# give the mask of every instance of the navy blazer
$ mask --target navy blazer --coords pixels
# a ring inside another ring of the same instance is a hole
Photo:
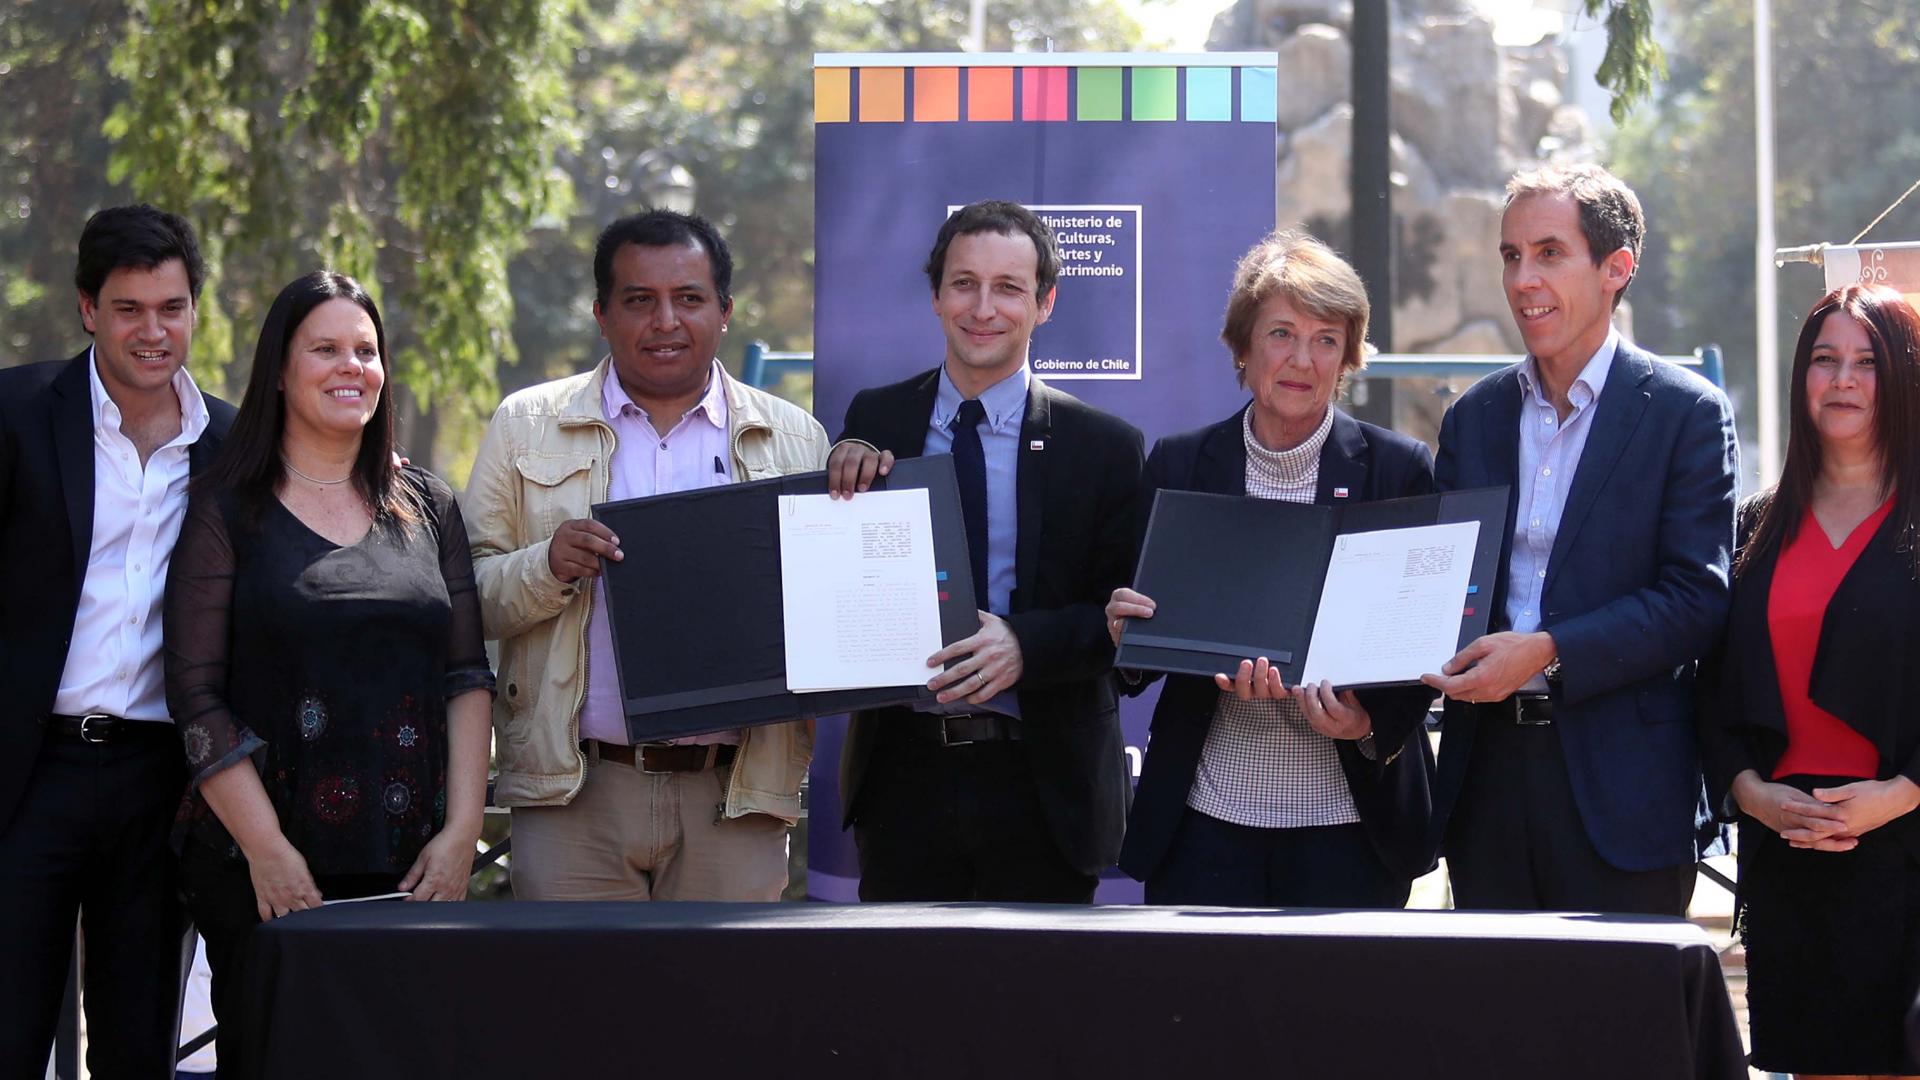
[[[1032,378],[1022,424],[1016,470],[1016,579],[1006,620],[1018,638],[1025,670],[1016,687],[1024,728],[1023,740],[1052,839],[1070,864],[1082,873],[1096,874],[1115,862],[1130,793],[1124,743],[1110,678],[1113,647],[1106,628],[1103,608],[1112,591],[1129,580],[1140,506],[1143,439],[1137,428]],[[842,439],[859,439],[903,458],[922,455],[938,385],[939,367],[897,383],[858,392],[848,408]],[[846,826],[860,816],[860,795],[883,718],[864,711],[852,717],[839,771]]]
[[[1420,687],[1362,691],[1360,696],[1373,721],[1378,760],[1367,760],[1351,741],[1337,741],[1339,759],[1361,820],[1380,860],[1397,876],[1410,881],[1433,866],[1433,852],[1429,840],[1431,754],[1423,723],[1435,691]],[[1220,691],[1210,677],[1169,675],[1151,720],[1151,734],[1119,862],[1124,871],[1143,882],[1156,871],[1172,845],[1202,753]],[[1432,457],[1424,443],[1354,419],[1337,410],[1320,456],[1315,504],[1331,505],[1335,488],[1348,489],[1352,503],[1426,494],[1434,490]],[[1157,441],[1146,466],[1151,488],[1244,496],[1246,459],[1242,416],[1248,406],[1223,421]],[[1136,695],[1152,680],[1129,686],[1123,679],[1123,690]]]
[[[1650,870],[1694,861],[1709,834],[1692,699],[1697,660],[1715,646],[1727,616],[1738,454],[1731,406],[1724,394],[1701,377],[1622,341],[1597,404],[1546,568],[1541,627],[1553,634],[1563,669],[1555,717],[1574,800],[1587,834],[1601,858],[1622,870]],[[1443,421],[1435,476],[1441,491],[1516,483],[1522,393],[1517,364],[1481,379],[1448,410]],[[1479,710],[1448,700],[1435,793],[1436,843],[1463,783]],[[1492,603],[1494,630],[1504,629],[1507,559],[1504,553]],[[1503,548],[1511,545],[1518,496],[1511,501]]]
[[[0,370],[0,644],[0,735],[0,829],[4,829],[26,788],[40,749],[43,718],[52,710],[67,655],[91,550],[94,504],[94,420],[86,351],[69,361],[41,363]],[[189,470],[196,475],[209,465],[236,412],[231,405],[207,395],[208,428],[189,450]]]
[[[1876,780],[1902,775],[1920,784],[1920,666],[1914,662],[1920,645],[1920,575],[1916,575],[1913,551],[1902,551],[1901,524],[1896,504],[1839,583],[1823,617],[1808,689],[1813,702],[1873,742],[1880,757]],[[1711,802],[1728,821],[1737,816],[1729,794],[1735,777],[1749,767],[1768,780],[1787,747],[1787,731],[1767,612],[1779,551],[1758,558],[1736,581],[1724,646],[1704,671],[1700,732]],[[1883,826],[1920,860],[1920,813],[1909,813]],[[1758,522],[1759,495],[1742,511],[1741,544]]]

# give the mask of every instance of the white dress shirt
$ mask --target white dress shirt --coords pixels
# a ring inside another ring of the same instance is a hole
[[[89,557],[71,639],[54,704],[54,713],[69,715],[104,714],[144,721],[170,722],[163,685],[161,606],[169,563],[186,512],[190,446],[199,439],[210,421],[204,399],[185,367],[176,372],[171,384],[181,407],[181,433],[153,453],[143,468],[137,448],[121,429],[122,416],[100,379],[94,353],[89,350],[88,367],[93,419],[94,507]]]

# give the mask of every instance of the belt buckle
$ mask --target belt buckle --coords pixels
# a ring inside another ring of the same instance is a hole
[[[648,775],[662,775],[673,771],[665,769],[658,770],[650,769],[647,764],[647,757],[649,749],[664,749],[665,747],[642,743],[634,745],[633,750],[634,754],[633,765],[636,771]]]
[[[79,717],[80,736],[84,742],[97,745],[107,742],[107,732],[113,719],[109,714],[94,713]],[[89,726],[95,721],[103,721],[102,726],[97,736]]]
[[[1542,696],[1524,697],[1516,695],[1514,699],[1515,717],[1515,724],[1522,726],[1551,726],[1553,721],[1551,715],[1529,719],[1527,705],[1529,701],[1550,707],[1551,698]]]
[[[959,719],[972,716],[972,714],[956,714],[951,716],[947,715],[940,715],[940,729],[941,743],[943,747],[954,747],[972,745],[977,741],[971,738],[963,739],[955,739],[950,736],[947,725],[949,719]]]

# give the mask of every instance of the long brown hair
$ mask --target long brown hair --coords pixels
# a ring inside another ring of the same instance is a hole
[[[280,445],[285,425],[285,402],[279,387],[292,337],[306,317],[329,300],[344,299],[364,309],[374,325],[377,347],[383,363],[390,362],[383,324],[374,301],[353,277],[322,269],[288,283],[270,306],[258,341],[248,385],[234,423],[203,483],[210,489],[232,488],[248,517],[257,520],[286,476]],[[409,528],[423,520],[419,498],[394,465],[393,381],[391,367],[376,406],[365,428],[352,472],[352,482],[378,521]]]
[[[1823,448],[1810,414],[1806,384],[1814,347],[1828,316],[1840,314],[1860,324],[1872,344],[1875,363],[1874,433],[1880,457],[1882,497],[1892,492],[1897,500],[1892,512],[1898,531],[1897,550],[1914,554],[1916,577],[1920,577],[1920,547],[1914,543],[1920,523],[1920,498],[1914,498],[1920,479],[1920,344],[1920,315],[1894,290],[1876,285],[1849,285],[1826,294],[1807,315],[1797,341],[1790,380],[1788,441],[1781,478],[1774,489],[1755,499],[1759,522],[1735,564],[1736,576],[1760,559],[1776,554],[1800,528],[1821,469]]]

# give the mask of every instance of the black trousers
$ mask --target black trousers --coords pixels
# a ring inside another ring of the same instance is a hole
[[[254,929],[260,924],[249,869],[244,860],[236,861],[190,839],[179,863],[182,888],[193,923],[206,944],[206,953],[212,980],[210,996],[217,1027],[218,1064],[216,1076],[221,1080],[257,1076],[251,1065],[252,1049],[245,1025],[246,1010],[244,970]],[[379,895],[395,891],[400,875],[316,875],[315,882],[325,900]]]
[[[1594,848],[1574,802],[1557,725],[1518,725],[1505,705],[1481,707],[1463,786],[1447,829],[1445,848],[1456,907],[1464,909],[1518,910],[1568,910],[1684,917],[1696,883],[1694,862],[1646,871],[1623,870],[1606,862]]]
[[[1362,823],[1296,828],[1263,828],[1234,824],[1187,807],[1166,855],[1145,884],[1146,903],[1247,907],[1403,908],[1412,882],[1395,876],[1378,857]]]
[[[184,758],[170,725],[156,725],[153,731],[123,742],[93,744],[48,732],[26,791],[0,837],[0,1077],[38,1077],[44,1074],[71,959],[77,917],[85,941],[84,988],[88,1032],[87,1068],[97,1080],[173,1077],[184,931],[168,837],[186,782]]]
[[[1098,877],[1075,870],[1054,844],[1035,787],[1025,748],[1018,740],[945,747],[892,731],[880,738],[860,793],[855,828],[861,875],[860,898],[866,901],[973,901],[1090,903]]]

